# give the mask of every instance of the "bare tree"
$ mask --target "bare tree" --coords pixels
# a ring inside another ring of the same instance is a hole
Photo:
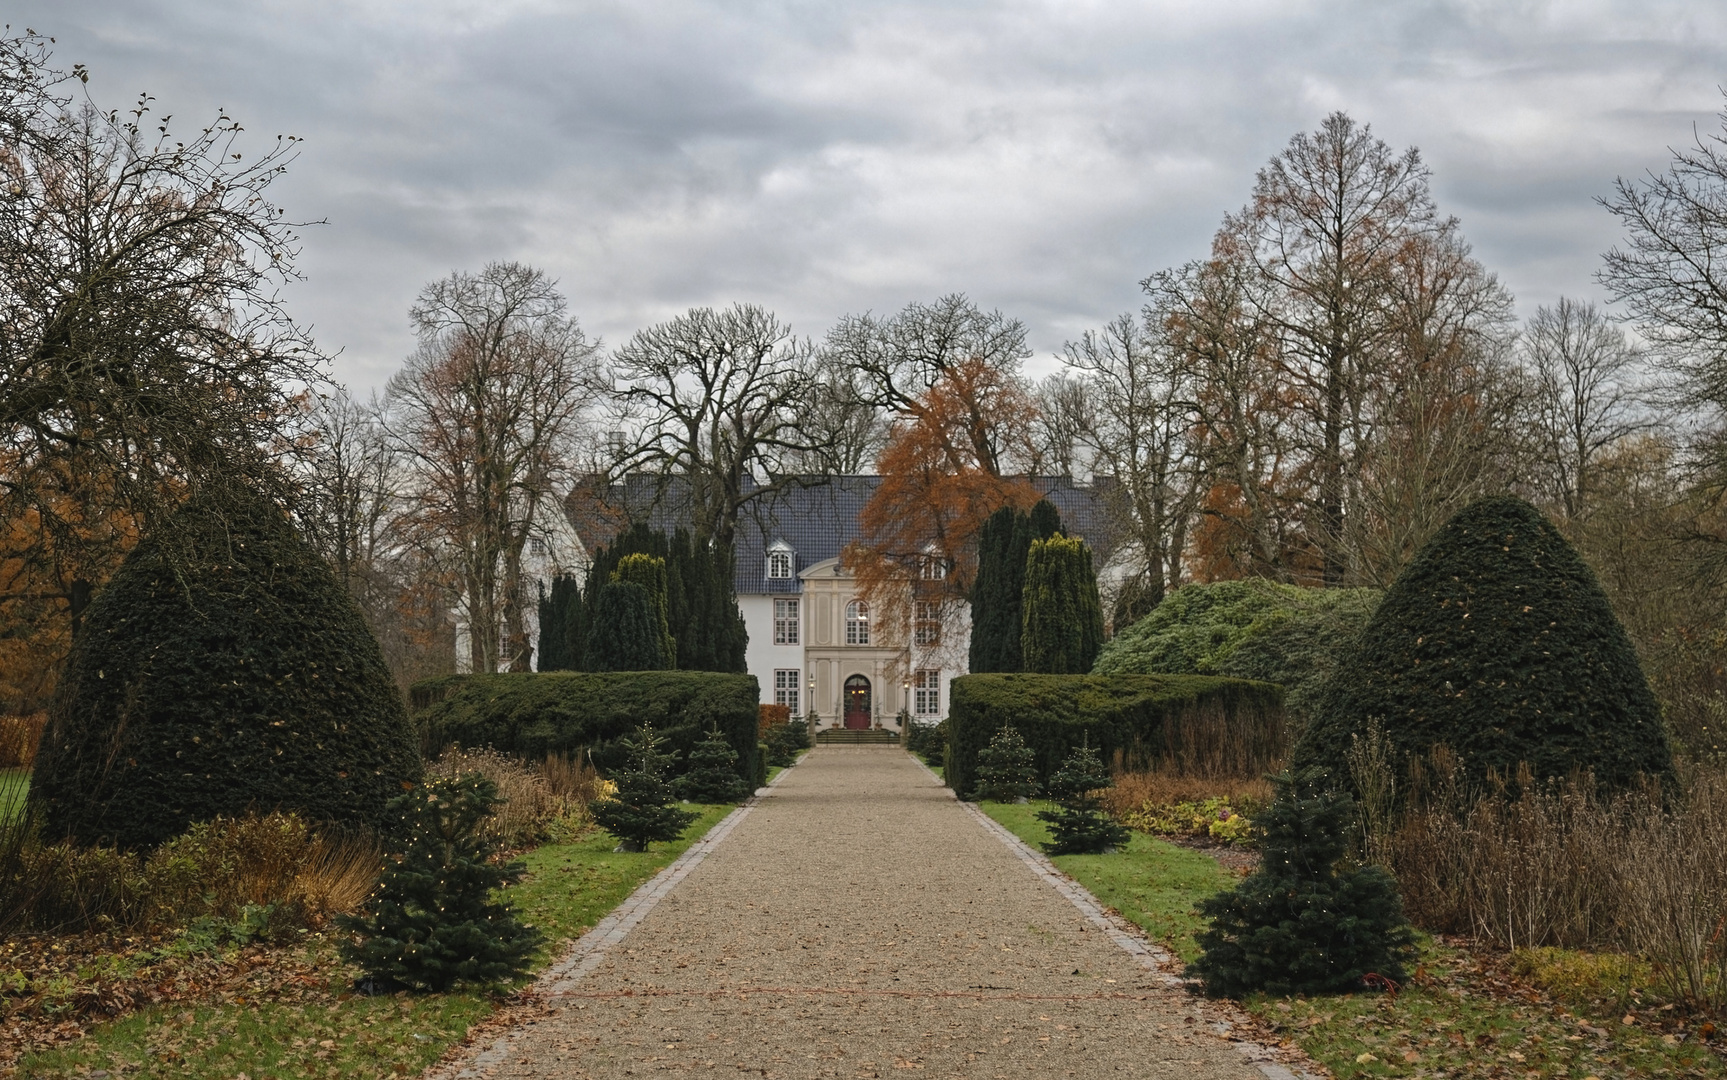
[[[1136,590],[1146,610],[1161,602],[1166,591],[1180,586],[1190,527],[1204,483],[1195,435],[1198,415],[1195,373],[1181,353],[1170,344],[1162,317],[1124,314],[1064,347],[1064,363],[1083,380],[1088,408],[1074,437],[1083,443],[1098,474],[1111,480],[1098,485],[1139,562]]]
[[[561,512],[556,499],[574,461],[581,414],[597,391],[597,345],[588,341],[551,280],[539,270],[516,263],[491,263],[477,274],[458,273],[428,286],[410,311],[421,344],[388,386],[392,440],[414,470],[406,516],[421,546],[449,566],[469,628],[469,660],[474,671],[532,670],[522,555],[545,514]]]
[[[983,312],[964,294],[950,294],[928,304],[914,302],[893,316],[849,315],[838,321],[826,337],[825,352],[863,374],[878,407],[896,412],[908,411],[950,368],[975,358],[1010,374],[1017,374],[1023,361],[1030,355],[1024,324],[997,311]]]
[[[1727,412],[1727,134],[1696,135],[1693,147],[1673,151],[1668,170],[1634,181],[1618,178],[1612,195],[1600,201],[1627,228],[1626,244],[1607,251],[1599,277],[1614,302],[1624,302],[1659,359],[1681,378],[1679,401],[1711,411],[1717,421]],[[1727,127],[1727,111],[1720,118]]]
[[[803,405],[799,424],[808,450],[788,451],[781,457],[788,471],[811,476],[855,475],[870,471],[887,442],[890,426],[887,413],[876,404],[861,372],[823,352],[818,357],[818,378],[812,397]]]
[[[1032,472],[1068,477],[1083,476],[1091,469],[1090,449],[1095,441],[1087,437],[1095,426],[1091,382],[1059,370],[1034,385],[1032,392],[1037,408],[1032,432],[1035,450]]]
[[[637,434],[619,456],[619,470],[645,469],[683,488],[699,541],[730,549],[739,513],[787,485],[806,482],[785,467],[827,455],[844,429],[806,424],[805,408],[827,390],[813,346],[770,313],[755,305],[739,304],[720,311],[702,307],[637,333],[615,353],[616,397],[625,423]]]
[[[1349,479],[1364,441],[1362,427],[1366,393],[1384,354],[1385,339],[1393,330],[1386,318],[1385,293],[1399,254],[1411,238],[1440,229],[1428,189],[1428,170],[1414,148],[1399,154],[1340,111],[1326,118],[1318,132],[1300,134],[1259,173],[1250,205],[1226,220],[1213,249],[1218,258],[1248,265],[1268,286],[1244,294],[1262,305],[1259,315],[1281,335],[1279,355],[1297,395],[1291,401],[1305,425],[1303,436],[1314,477],[1314,510],[1308,530],[1321,549],[1325,584],[1341,584],[1350,574],[1346,535]]]
[[[1652,426],[1652,417],[1645,411],[1638,376],[1642,358],[1621,330],[1590,304],[1562,298],[1555,307],[1540,307],[1524,328],[1522,353],[1531,387],[1529,416],[1533,435],[1540,449],[1544,475],[1540,478],[1550,503],[1568,523],[1581,520],[1589,511],[1603,456],[1621,441]]]
[[[296,157],[296,139],[279,139],[260,157],[243,156],[239,124],[224,115],[187,138],[153,115],[146,95],[128,113],[101,111],[86,98],[74,108],[41,38],[27,36],[0,42],[0,264],[0,512],[13,523],[31,522],[20,556],[38,566],[38,586],[65,600],[75,626],[87,598],[139,532],[193,490],[212,482],[274,485],[281,477],[270,451],[289,445],[278,437],[297,415],[296,396],[322,379],[322,358],[282,309],[278,287],[295,276],[296,228],[269,199],[269,187]]]
[[[318,397],[307,418],[310,429],[295,514],[303,535],[327,560],[346,589],[365,606],[378,565],[389,560],[407,483],[401,458],[383,422],[381,402],[357,402],[343,389]]]

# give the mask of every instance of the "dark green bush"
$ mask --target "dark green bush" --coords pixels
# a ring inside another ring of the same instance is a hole
[[[1000,729],[979,755],[975,796],[979,800],[1006,802],[1023,801],[1037,794],[1040,788],[1034,753],[1014,726],[1010,725]]]
[[[807,724],[800,718],[788,722],[770,725],[766,730],[763,744],[767,749],[767,765],[778,767],[787,767],[795,763],[798,753],[810,747],[810,738]]]
[[[768,777],[769,757],[770,752],[768,746],[764,743],[759,743],[757,748],[756,765],[750,789],[750,794],[766,785]]]
[[[138,545],[92,604],[61,678],[28,793],[48,838],[148,848],[182,833],[194,822],[274,810],[294,812],[311,821],[376,825],[390,799],[421,775],[420,757],[395,684],[357,607],[320,557],[299,537],[280,508],[249,492],[212,492],[187,504]]]
[[[532,953],[544,937],[534,927],[519,923],[509,905],[493,898],[496,889],[519,880],[525,868],[520,862],[501,866],[490,860],[497,846],[484,838],[482,827],[489,812],[499,802],[493,782],[476,774],[454,779],[434,779],[392,801],[391,832],[404,844],[400,856],[386,862],[384,875],[359,915],[338,917],[338,926],[359,938],[341,943],[344,958],[359,965],[379,990],[402,986],[440,992],[460,983],[485,985],[503,982],[524,972]]]
[[[675,793],[665,777],[672,758],[664,750],[664,739],[649,726],[642,726],[621,741],[627,764],[612,773],[618,791],[610,798],[590,803],[590,810],[598,824],[620,841],[617,851],[642,852],[653,842],[675,841],[698,815],[670,805]]]
[[[1207,995],[1239,998],[1258,991],[1277,995],[1343,993],[1363,989],[1363,976],[1371,973],[1400,984],[1413,953],[1413,933],[1406,920],[1394,880],[1378,866],[1352,864],[1347,855],[1354,808],[1349,796],[1326,790],[1322,773],[1308,774],[1298,783],[1286,773],[1274,779],[1275,799],[1252,823],[1262,853],[1258,869],[1234,889],[1203,900],[1199,910],[1213,922],[1197,939],[1204,952],[1188,971],[1199,978]]]
[[[531,760],[541,760],[548,754],[590,754],[594,765],[608,775],[628,762],[619,740],[644,722],[652,725],[680,760],[715,725],[738,754],[737,773],[746,780],[755,774],[759,690],[753,676],[709,672],[651,671],[598,673],[560,672],[447,676],[415,684],[410,694],[419,709],[415,717],[429,746],[489,747]]]
[[[1084,674],[1091,671],[1103,643],[1103,620],[1091,549],[1080,539],[1058,536],[1032,542],[1027,559],[1022,607],[1022,671],[1057,674]]]
[[[680,798],[697,803],[715,804],[741,801],[754,787],[738,774],[736,766],[738,755],[717,729],[712,729],[689,750],[686,771],[674,783],[674,789]]]
[[[1049,794],[1057,803],[1056,809],[1039,811],[1035,816],[1047,825],[1052,839],[1042,847],[1050,855],[1110,853],[1129,842],[1130,831],[1105,814],[1097,792],[1113,786],[1113,779],[1095,751],[1083,743],[1071,751],[1060,768],[1049,778]]]
[[[1285,710],[1292,729],[1300,732],[1311,718],[1319,691],[1376,609],[1382,593],[1375,589],[1316,589],[1252,579],[1187,585],[1170,595],[1148,615],[1105,644],[1093,674],[1206,674],[1278,683],[1286,688]]]
[[[1456,753],[1466,783],[1480,785],[1490,771],[1510,781],[1524,763],[1537,781],[1557,780],[1586,769],[1604,791],[1624,790],[1642,776],[1669,776],[1673,767],[1661,718],[1635,652],[1594,575],[1556,529],[1529,504],[1513,497],[1491,497],[1466,507],[1439,531],[1400,575],[1324,693],[1321,713],[1296,745],[1295,767],[1321,766],[1346,776],[1348,749],[1375,722],[1382,725],[1394,751],[1393,773],[1402,776],[1409,755],[1427,755],[1440,744]]]
[[[587,638],[584,654],[587,670],[595,672],[644,671],[668,668],[673,665],[664,654],[663,628],[665,624],[650,592],[634,582],[614,581],[602,585],[587,625]]]
[[[1285,752],[1280,688],[1270,684],[1203,676],[1125,675],[1121,676],[996,674],[965,676],[954,680],[948,719],[946,780],[956,792],[968,797],[975,785],[978,754],[1003,726],[1015,725],[1033,750],[1040,779],[1045,785],[1073,748],[1087,742],[1108,761],[1129,768],[1176,768],[1193,775],[1253,776],[1273,766]]]

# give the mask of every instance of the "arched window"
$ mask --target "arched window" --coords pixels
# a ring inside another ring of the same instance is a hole
[[[846,644],[851,645],[869,645],[869,612],[867,603],[860,601],[852,601],[846,607]]]
[[[767,558],[767,578],[772,579],[788,579],[792,577],[792,560],[791,553],[784,549],[774,549],[769,552]]]

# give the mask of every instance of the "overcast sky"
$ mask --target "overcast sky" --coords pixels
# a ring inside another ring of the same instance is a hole
[[[501,258],[531,262],[556,276],[583,326],[609,343],[691,306],[756,301],[815,337],[846,311],[888,311],[957,290],[1027,321],[1044,370],[1064,341],[1141,302],[1137,283],[1150,272],[1203,255],[1221,216],[1245,202],[1256,169],[1298,132],[1342,108],[1394,146],[1422,149],[1442,211],[1458,216],[1479,257],[1515,292],[1524,315],[1562,295],[1601,299],[1592,275],[1618,227],[1594,201],[1617,177],[1664,167],[1669,147],[1716,130],[1727,76],[1727,5],[1717,0],[1552,3],[1247,0],[1153,3],[773,3],[312,0],[12,0],[7,20],[58,37],[57,59],[88,64],[96,102],[120,107],[144,89],[188,128],[226,106],[260,151],[279,133],[301,135],[306,149],[274,191],[292,216],[329,220],[308,233],[289,308],[337,358],[336,375],[361,393],[382,385],[412,345],[406,309],[426,281]]]

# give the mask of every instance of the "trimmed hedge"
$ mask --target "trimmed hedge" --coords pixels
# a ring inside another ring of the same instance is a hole
[[[1272,684],[1205,676],[985,674],[954,679],[947,726],[946,780],[954,791],[967,798],[976,784],[978,756],[1003,726],[1014,725],[1034,751],[1040,782],[1045,785],[1075,747],[1089,741],[1107,764],[1119,759],[1124,768],[1174,767],[1190,773],[1220,775],[1255,775],[1273,766],[1285,750],[1281,688]]]
[[[37,757],[28,798],[49,838],[136,848],[155,846],[200,822],[253,810],[294,812],[312,821],[378,826],[389,801],[421,776],[422,766],[395,683],[357,606],[320,556],[298,535],[281,508],[252,492],[211,490],[190,501],[139,543],[94,601],[63,673]]]
[[[619,741],[643,723],[650,724],[681,764],[710,728],[716,725],[739,756],[735,768],[746,783],[756,775],[759,688],[754,676],[696,671],[510,673],[445,676],[416,683],[410,694],[426,746],[437,749],[453,743],[465,747],[486,747],[535,759],[549,753],[589,752],[596,767],[608,774],[627,765],[629,757]]]
[[[1538,781],[1564,779],[1575,771],[1589,770],[1604,791],[1622,791],[1644,777],[1671,776],[1672,761],[1660,714],[1633,647],[1594,574],[1554,526],[1536,508],[1513,496],[1481,498],[1458,513],[1419,551],[1393,585],[1324,693],[1319,715],[1295,747],[1294,767],[1321,766],[1348,777],[1346,758],[1354,736],[1364,735],[1373,721],[1382,725],[1396,752],[1395,771],[1401,775],[1409,755],[1425,755],[1442,743],[1458,755],[1467,783],[1480,785],[1490,771],[1509,781],[1525,763]]]

